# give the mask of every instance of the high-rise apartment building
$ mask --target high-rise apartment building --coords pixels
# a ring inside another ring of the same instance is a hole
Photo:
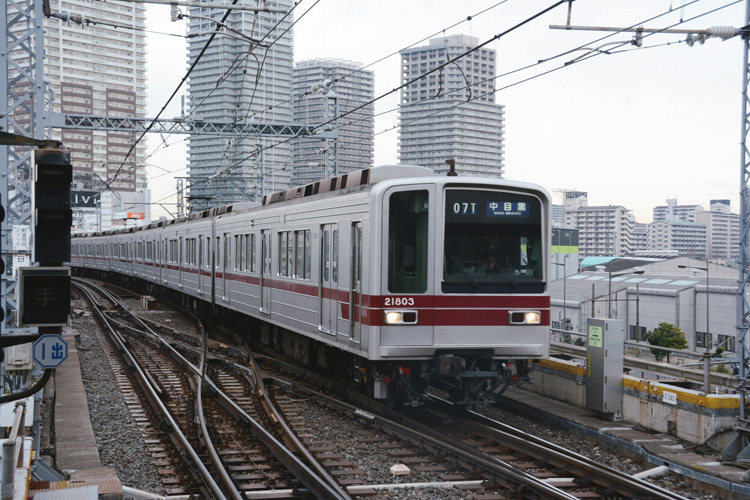
[[[672,250],[677,251],[678,255],[696,258],[705,258],[706,252],[706,237],[707,231],[706,225],[693,222],[687,222],[671,220],[653,221],[649,226],[649,250]]]
[[[144,117],[146,101],[146,67],[145,4],[122,2],[93,2],[86,0],[49,0],[51,13],[73,13],[98,22],[87,26],[48,17],[44,21],[44,72],[54,96],[52,111],[65,114],[125,117]],[[65,148],[70,149],[73,166],[74,228],[81,231],[104,230],[150,221],[150,193],[146,186],[145,165],[145,145],[142,141],[130,152],[137,136],[131,132],[62,129],[52,131],[53,138],[61,140]],[[131,29],[122,29],[115,26],[126,26]]]
[[[677,205],[677,199],[667,199],[667,205],[654,207],[653,212],[653,221],[672,221],[695,222],[695,215],[705,210],[701,205]]]
[[[649,224],[635,222],[633,228],[632,241],[631,246],[631,250],[633,253],[641,251],[645,251],[649,249]]]
[[[444,174],[449,170],[445,160],[454,159],[457,171],[462,174],[500,178],[504,177],[504,107],[495,103],[494,83],[495,69],[495,51],[485,47],[464,55],[478,45],[478,38],[464,35],[453,35],[430,40],[428,45],[401,50],[401,82],[408,85],[401,91],[399,114],[399,162],[406,164],[416,164],[434,169],[437,173]],[[440,70],[435,69],[446,63]]]
[[[242,124],[288,124],[292,123],[293,16],[287,14],[294,3],[290,0],[256,1],[243,4],[257,4],[261,11],[233,10],[224,23],[227,29],[216,36],[200,58],[188,81],[188,112],[191,118],[209,121]],[[190,135],[188,145],[189,205],[192,212],[237,202],[259,200],[261,195],[288,188],[292,169],[291,143],[284,138],[255,135],[228,134],[221,136]],[[191,66],[204,49],[211,35],[226,12],[226,8],[205,7],[188,7],[188,61]]]
[[[632,250],[632,237],[634,218],[631,211],[622,206],[587,206],[578,208],[573,214],[575,218],[575,226],[579,231],[579,252],[582,257],[593,256],[623,256],[629,254]]]
[[[707,259],[714,261],[723,261],[729,264],[735,263],[739,257],[739,244],[740,240],[739,227],[739,215],[730,213],[729,203],[716,203],[712,199],[711,206],[711,210],[702,212],[696,215],[696,222],[703,224],[707,227]]]
[[[335,96],[337,114],[346,116],[338,121],[338,137],[335,142],[335,175],[341,175],[356,170],[372,167],[374,158],[374,106],[371,102],[374,97],[374,76],[373,71],[362,69],[362,63],[332,59],[318,59],[295,63],[294,71],[294,96],[302,96],[294,100],[294,124],[310,127],[326,122],[326,108],[328,104],[328,116],[334,117],[333,100],[327,96]],[[326,157],[334,156],[323,150],[332,142],[317,138],[304,138],[293,141],[294,166],[292,184],[296,186],[308,184],[325,178]]]
[[[564,191],[563,218],[563,227],[576,228],[576,219],[575,212],[580,208],[588,206],[587,192],[571,190]]]

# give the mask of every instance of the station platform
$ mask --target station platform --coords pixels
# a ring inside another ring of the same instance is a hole
[[[512,387],[505,391],[500,399],[501,404],[554,425],[571,430],[598,441],[605,447],[615,448],[656,466],[667,466],[669,470],[694,480],[694,484],[702,483],[708,486],[701,487],[721,499],[750,499],[750,471],[744,468],[726,464],[708,459],[700,454],[688,443],[672,435],[654,432],[624,421],[615,422],[608,419],[593,410],[544,396],[521,387]]]
[[[90,498],[92,491],[96,491],[94,498],[110,500],[119,500],[123,498],[122,485],[114,470],[101,464],[97,444],[90,421],[86,393],[82,380],[76,338],[78,334],[69,328],[65,328],[62,335],[68,346],[68,358],[56,369],[53,377],[44,388],[46,401],[54,400],[54,426],[55,468],[65,474],[67,481],[32,481],[29,485],[29,497],[44,499],[58,498],[55,494],[46,492],[65,492],[64,498]],[[69,496],[75,490],[82,496]]]

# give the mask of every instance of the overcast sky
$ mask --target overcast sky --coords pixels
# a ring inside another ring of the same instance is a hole
[[[550,191],[556,204],[561,202],[556,190],[571,189],[588,192],[590,205],[622,205],[632,210],[638,222],[652,222],[652,207],[665,204],[666,198],[677,198],[679,204],[698,204],[708,208],[710,199],[731,199],[733,213],[739,211],[740,174],[741,94],[743,45],[739,37],[724,41],[715,37],[688,47],[685,35],[663,34],[644,36],[640,49],[630,43],[633,33],[554,30],[549,25],[565,25],[568,11],[566,3],[488,44],[497,54],[496,102],[505,106],[505,178],[539,183]],[[414,45],[426,45],[429,37],[456,34],[474,35],[482,44],[553,5],[554,0],[319,0],[301,0],[295,10],[294,44],[296,61],[320,58],[334,58],[360,62],[375,72],[376,98],[399,86],[399,50]],[[584,26],[704,29],[714,26],[743,26],[744,2],[705,0],[576,0],[572,6],[571,25]],[[156,116],[187,70],[184,38],[163,35],[167,30],[184,36],[185,21],[171,23],[168,6],[148,6],[149,29],[148,54],[149,117]],[[185,136],[169,136],[164,144],[158,135],[149,136],[149,148],[157,151],[147,159],[154,201],[174,202],[175,176],[185,176]],[[397,162],[397,92],[376,101],[375,165]],[[179,97],[162,117],[179,116]],[[612,53],[574,50],[583,47]],[[153,217],[164,213],[155,205]]]

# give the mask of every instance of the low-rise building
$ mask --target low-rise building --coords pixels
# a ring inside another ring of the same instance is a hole
[[[664,322],[675,325],[685,333],[690,350],[702,352],[708,346],[720,345],[729,356],[737,351],[736,332],[737,285],[738,271],[732,268],[686,257],[676,257],[649,263],[623,258],[612,260],[599,266],[597,271],[582,272],[550,283],[552,327],[578,332],[584,331],[586,320],[591,317],[621,319],[625,321],[627,338],[632,341],[641,341],[646,333]]]

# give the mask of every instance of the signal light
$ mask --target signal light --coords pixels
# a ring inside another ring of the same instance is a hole
[[[34,260],[43,265],[60,265],[71,260],[71,231],[72,219],[71,198],[72,166],[70,162],[70,152],[57,149],[37,149],[35,153],[34,200],[34,214],[35,218],[34,237]]]
[[[71,296],[70,287],[70,267],[20,267],[18,273],[18,286],[20,299],[18,303],[18,327],[35,327],[64,326],[69,324]]]

